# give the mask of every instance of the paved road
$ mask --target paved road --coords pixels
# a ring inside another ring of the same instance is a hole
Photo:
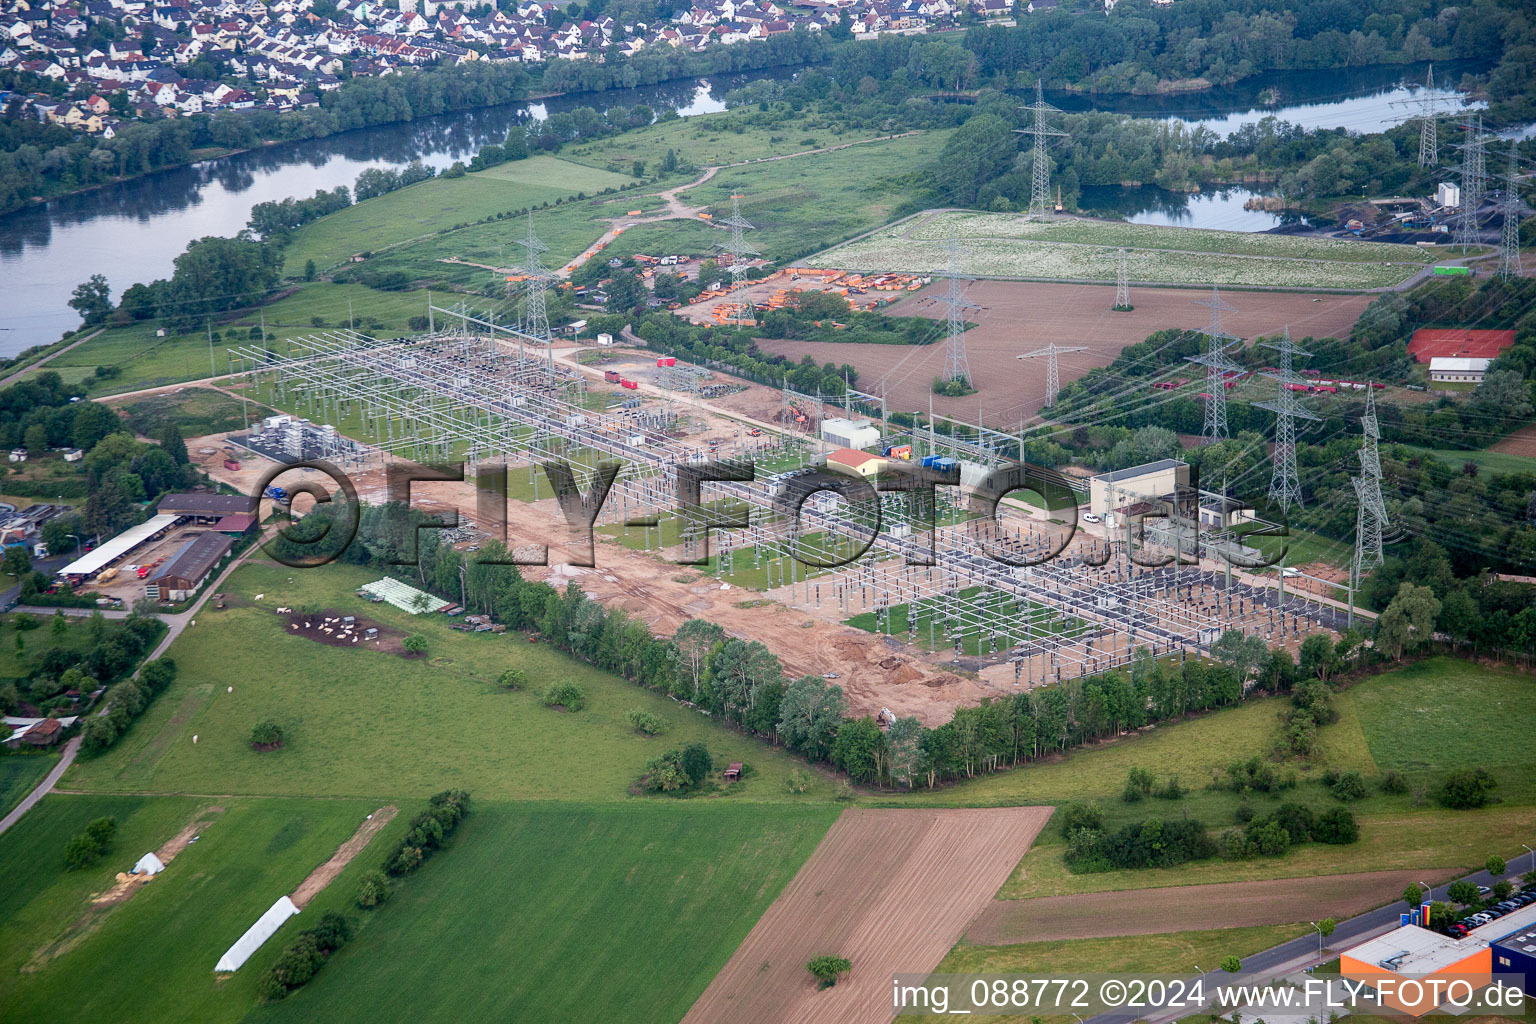
[[[221,587],[224,581],[232,571],[245,561],[246,554],[232,561],[218,577],[205,588],[201,596],[186,610],[180,613],[160,616],[169,627],[164,637],[145,659],[146,662],[160,657],[174,641],[193,621],[206,600]],[[66,743],[59,762],[38,785],[4,819],[0,819],[0,835],[5,832],[52,789],[77,756],[82,737],[76,736]],[[126,618],[127,612],[105,611],[104,616],[115,618]],[[91,609],[65,609],[66,614],[90,614]],[[105,698],[97,714],[105,714],[108,706]],[[50,614],[53,609],[30,609]]]
[[[30,364],[0,379],[0,386],[10,385],[36,370],[45,366],[50,361],[101,334],[105,328],[99,328],[89,334],[50,354],[38,361]]]
[[[1242,977],[1277,978],[1318,964],[1344,950],[1397,928],[1400,914],[1407,908],[1399,899],[1387,905],[1338,923],[1333,934],[1327,938],[1323,958],[1318,956],[1318,939],[1315,932],[1242,959]],[[1140,1019],[1151,1024],[1160,1024],[1190,1015],[1187,1008],[1163,1014],[1139,1015],[1131,1011],[1099,1014],[1088,1019],[1086,1024],[1129,1024]],[[1233,983],[1234,976],[1218,970],[1190,976],[1187,980],[1192,984],[1197,977],[1203,979],[1207,993],[1215,986]],[[1467,881],[1491,887],[1496,880],[1486,870],[1463,876]],[[1521,849],[1519,857],[1510,856],[1508,873],[1511,878],[1518,877],[1517,863],[1526,863],[1528,855]],[[1432,900],[1436,890],[1444,899],[1446,890],[1437,883],[1426,898]],[[1297,886],[1304,887],[1309,879],[1295,879]],[[1430,873],[1426,871],[1424,881],[1430,881]]]

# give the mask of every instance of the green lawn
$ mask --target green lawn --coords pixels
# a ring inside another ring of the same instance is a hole
[[[261,1006],[248,1018],[253,1024],[348,1020],[669,1022],[679,1020],[823,836],[838,812],[829,807],[702,805],[479,804],[456,835],[453,846],[410,879],[312,984],[282,1003]]]
[[[16,627],[17,613],[0,616],[0,680],[24,678],[30,674],[34,665],[56,646],[76,650],[89,646],[86,618],[65,615],[66,628],[62,637],[55,637],[53,631],[54,615],[19,613],[28,614],[41,624],[36,628],[18,631]],[[22,639],[23,646],[19,651],[16,644],[18,634]]]
[[[0,839],[0,868],[8,882],[0,891],[0,976],[7,978],[0,1022],[48,1020],[238,1022],[256,1001],[259,978],[294,934],[325,910],[346,907],[360,871],[373,866],[415,806],[401,806],[402,813],[296,921],[290,922],[238,973],[222,981],[212,971],[217,958],[280,896],[290,892],[354,832],[378,802],[330,800],[248,800],[52,795]],[[194,821],[209,820],[200,840],[190,845],[157,877],[124,903],[105,912],[91,909],[90,896],[107,890],[116,874]],[[93,817],[115,815],[120,829],[112,851],[96,865],[76,873],[62,870],[62,848]]]
[[[261,565],[242,566],[224,587],[237,600],[224,612],[207,612],[167,652],[178,663],[179,677],[112,750],[99,759],[78,762],[67,777],[67,787],[96,791],[236,793],[240,794],[423,797],[449,786],[468,789],[485,799],[561,799],[623,801],[648,760],[671,747],[702,739],[719,762],[747,760],[756,774],[718,799],[812,802],[826,798],[832,785],[818,774],[810,794],[790,796],[783,785],[790,770],[803,762],[744,735],[716,726],[706,716],[511,633],[456,634],[443,616],[418,616],[355,598],[354,589],[379,573],[339,564],[305,571]],[[281,603],[308,609],[341,609],[429,638],[427,658],[408,659],[367,649],[330,647],[290,634],[273,609]],[[558,679],[570,679],[586,690],[588,707],[570,715],[543,707],[535,691],[505,692],[495,681],[506,667],[522,667],[538,691]],[[289,737],[280,751],[256,754],[247,744],[251,728],[266,717],[276,717]],[[672,724],[663,737],[642,738],[624,720],[632,708],[645,708]]]
[[[341,265],[355,252],[376,252],[447,229],[570,196],[620,187],[633,181],[629,176],[575,164],[555,157],[539,156],[456,178],[437,178],[354,205],[308,225],[295,234],[285,254],[289,274],[298,274],[311,258],[322,271]],[[517,234],[502,223],[493,225],[506,241]]]
[[[1531,733],[1536,719],[1536,680],[1511,670],[1498,670],[1443,657],[1417,663],[1346,692],[1340,700],[1354,705],[1373,758],[1382,769],[1412,770],[1536,765]]]

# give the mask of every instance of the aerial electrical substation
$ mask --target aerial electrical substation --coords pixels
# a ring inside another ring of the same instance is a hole
[[[517,323],[428,300],[429,329],[421,336],[380,339],[351,330],[327,331],[279,343],[229,348],[229,366],[261,400],[332,426],[355,441],[342,468],[398,458],[424,464],[463,464],[467,479],[526,472],[533,498],[556,498],[568,512],[602,501],[591,525],[627,534],[729,581],[739,568],[764,568],[770,597],[793,607],[841,618],[873,615],[874,628],[894,644],[906,643],[994,665],[1012,664],[1014,685],[1045,685],[1127,665],[1143,651],[1160,658],[1204,653],[1228,629],[1291,645],[1315,627],[1340,630],[1353,621],[1353,595],[1362,574],[1380,562],[1385,511],[1370,389],[1363,425],[1355,563],[1347,581],[1327,580],[1264,562],[1251,535],[1273,526],[1220,490],[1204,489],[1176,459],[1084,480],[1019,466],[1025,435],[950,418],[943,432],[917,414],[909,427],[893,422],[883,392],[849,389],[835,399],[782,388],[780,421],[708,442],[690,423],[744,424],[705,403],[693,374],[665,359],[654,384],[610,394],[593,389],[579,361],[558,359],[544,300],[553,280],[530,219]],[[1267,507],[1282,513],[1302,500],[1295,459],[1295,423],[1315,419],[1296,398],[1294,361],[1305,356],[1284,332],[1277,341],[1275,453]],[[1208,374],[1205,441],[1228,439],[1224,386],[1237,340],[1223,329],[1222,314],[1234,308],[1213,289],[1205,352],[1193,358]],[[828,474],[827,433],[857,427],[859,448],[895,457],[877,480]],[[963,281],[953,261],[947,283],[946,374],[966,380]],[[690,511],[679,506],[679,485],[706,461],[734,462],[738,478],[693,484],[701,501]],[[1051,345],[1020,357],[1047,370],[1020,385],[1045,388],[1052,403],[1060,386],[1056,355],[1071,349]],[[754,253],[742,236],[749,227],[733,199],[730,253]],[[605,497],[590,489],[600,463],[613,460],[620,469]],[[554,489],[538,465],[558,458],[575,470]],[[1105,525],[1090,532],[1077,526],[1079,505],[1090,505]],[[481,524],[506,522],[504,510],[480,515]],[[1122,274],[1115,302],[1129,304]],[[743,293],[733,260],[733,291]]]

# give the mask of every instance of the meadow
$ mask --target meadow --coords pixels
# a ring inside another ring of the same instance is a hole
[[[947,246],[951,231],[958,233],[962,274],[1030,280],[1115,281],[1118,269],[1117,248],[1125,247],[1130,280],[1149,283],[1334,290],[1364,290],[1394,286],[1437,258],[1435,252],[1404,246],[1331,239],[1192,229],[1070,218],[1041,223],[1017,215],[938,212],[923,215],[817,254],[808,261],[811,265],[873,271],[942,272],[948,264]]]
[[[232,800],[223,798],[51,795],[0,838],[0,868],[8,882],[0,891],[0,974],[7,978],[0,1021],[75,1020],[183,1021],[216,1024],[239,1021],[256,1001],[258,980],[299,926],[327,910],[348,908],[360,871],[373,866],[416,807],[411,804],[338,879],[233,976],[219,981],[212,970],[217,959],[276,898],[291,891],[380,805],[373,801],[323,800]],[[91,896],[109,888],[115,875],[195,821],[208,821],[199,839],[177,856],[162,874],[110,910],[92,909]],[[63,870],[64,843],[93,819],[107,814],[116,817],[119,829],[111,852],[93,866],[77,871]]]
[[[355,253],[374,253],[465,224],[585,193],[589,194],[630,184],[634,180],[627,175],[588,167],[550,156],[537,156],[454,178],[433,179],[360,203],[318,220],[297,231],[285,252],[287,273],[296,276],[311,258],[322,272],[343,264]]]
[[[673,150],[681,166],[701,167],[783,156],[875,137],[870,133],[850,131],[812,112],[800,112],[777,119],[769,129],[745,124],[755,111],[742,108],[732,111],[659,121],[643,129],[564,147],[562,158],[619,173],[628,173],[635,159],[646,161],[648,173],[657,173],[668,149]]]
[[[259,1006],[248,1019],[253,1024],[351,1019],[434,1021],[675,1021],[681,1017],[810,853],[837,815],[835,808],[693,804],[477,804],[448,851],[415,875],[308,988],[280,1003]]]
[[[0,817],[9,812],[40,781],[57,762],[57,757],[50,754],[30,754],[0,754]],[[10,726],[0,726],[7,736],[10,732]]]
[[[355,587],[378,577],[378,572],[337,564],[306,571],[263,565],[244,565],[224,585],[232,607],[207,613],[168,650],[180,669],[177,679],[112,750],[71,770],[69,787],[98,792],[206,792],[239,794],[422,797],[447,787],[465,788],[488,800],[531,799],[622,801],[650,758],[697,739],[707,743],[717,763],[744,760],[754,768],[753,776],[714,798],[730,801],[814,801],[830,795],[832,784],[817,772],[807,794],[790,795],[784,782],[800,760],[712,722],[704,715],[512,633],[453,633],[442,616],[417,616],[355,597]],[[409,659],[375,650],[333,647],[288,634],[276,606],[354,613],[428,640],[427,656]],[[586,692],[588,704],[581,712],[565,713],[544,707],[537,694],[555,680],[571,680]],[[271,716],[285,729],[284,748],[259,754],[248,746],[251,727]],[[660,715],[671,724],[664,736],[643,738],[625,720],[635,707]],[[521,668],[531,682],[527,690],[509,692],[496,681],[504,669]]]

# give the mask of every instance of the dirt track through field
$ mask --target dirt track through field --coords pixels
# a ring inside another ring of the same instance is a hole
[[[1408,884],[1418,881],[1437,883],[1457,876],[1455,871],[1414,869],[1106,892],[1015,900],[996,900],[987,905],[966,930],[965,940],[976,945],[1003,945],[1046,940],[1077,939],[1282,924],[1333,917],[1342,920],[1398,899]]]
[[[340,874],[350,861],[366,847],[374,835],[390,822],[399,811],[395,805],[386,805],[376,811],[360,825],[354,835],[339,847],[332,857],[314,870],[289,897],[301,910],[336,877]]]
[[[1023,807],[991,809],[845,810],[812,855],[684,1018],[684,1024],[881,1024],[891,1019],[890,976],[895,973],[931,972],[959,938],[966,924],[992,897],[1048,819],[1052,808]],[[855,966],[834,988],[819,992],[804,965],[822,953],[849,958]]]
[[[1083,346],[1088,350],[1058,356],[1061,384],[1082,377],[1089,369],[1107,365],[1126,347],[1163,328],[1201,329],[1209,324],[1210,310],[1194,302],[1209,299],[1209,290],[1132,287],[1130,312],[1113,312],[1114,286],[979,281],[966,287],[965,297],[981,307],[965,315],[978,326],[965,333],[968,363],[981,392],[964,398],[933,398],[935,411],[973,421],[980,406],[989,425],[1012,423],[1035,414],[1044,403],[1045,360],[1019,361],[1016,356],[1053,342],[1060,346]],[[932,379],[943,371],[945,357],[941,323],[934,326],[939,340],[925,347],[773,340],[759,341],[762,351],[787,356],[796,362],[809,353],[817,363],[850,363],[859,371],[859,387],[879,394],[882,379],[892,409],[927,409]],[[1276,334],[1287,324],[1295,338],[1345,335],[1372,296],[1232,291],[1222,297],[1238,310],[1224,315],[1224,329],[1242,338]],[[923,289],[885,309],[890,314],[943,319],[942,285]],[[1169,376],[1198,377],[1197,368],[1165,359]]]

